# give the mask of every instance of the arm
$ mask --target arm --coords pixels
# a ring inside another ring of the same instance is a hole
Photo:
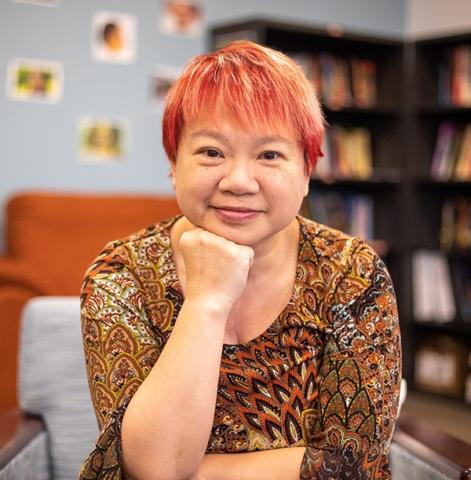
[[[268,480],[298,480],[300,467],[306,449],[303,447],[292,447],[263,451],[259,451],[247,453],[227,454],[206,454],[199,468],[198,473],[193,480],[259,480],[262,478]]]
[[[241,246],[201,229],[193,229],[185,232],[180,238],[179,245],[184,260],[184,272],[180,272],[184,282],[185,299],[170,338],[152,371],[131,401],[123,421],[123,446],[124,462],[129,472],[139,478],[185,479],[196,472],[205,454],[214,418],[220,363],[226,322],[234,303],[244,290],[254,251],[248,247]]]
[[[304,456],[300,475],[302,480],[336,478],[367,479],[390,479],[388,459],[389,448],[397,414],[401,375],[401,355],[400,336],[396,300],[391,280],[383,262],[366,243],[361,242],[352,255],[350,264],[343,277],[327,299],[327,315],[331,316],[331,331],[327,332],[324,358],[319,371],[319,385],[318,400],[306,418],[306,423],[309,434],[309,445]]]
[[[80,478],[122,478],[124,471],[130,478],[169,478],[174,479],[187,478],[196,471],[204,456],[213,421],[225,322],[232,304],[230,291],[237,297],[245,286],[250,258],[234,244],[235,251],[227,252],[227,240],[220,239],[223,245],[214,245],[212,237],[204,246],[189,243],[190,256],[202,257],[193,262],[186,257],[186,298],[174,326],[170,328],[174,305],[164,296],[165,287],[155,274],[155,258],[144,266],[142,257],[133,259],[134,251],[130,246],[119,256],[110,252],[96,262],[85,283],[82,301],[82,318],[88,373],[94,406],[103,429],[94,451],[87,461]],[[210,259],[204,258],[209,251]]]
[[[390,441],[396,418],[401,375],[401,350],[396,301],[390,277],[383,263],[366,243],[356,241],[353,253],[348,253],[349,261],[344,274],[340,272],[332,282],[333,287],[325,300],[325,312],[330,320],[330,329],[326,331],[325,353],[318,372],[318,396],[311,409],[304,412],[309,444],[308,448],[291,448],[251,454],[221,455],[206,455],[200,469],[201,480],[231,479],[231,471],[243,472],[240,479],[265,478],[338,479],[343,478],[358,479],[389,478],[388,453]],[[293,468],[299,465],[296,458],[298,452],[304,453],[301,468],[293,473]]]

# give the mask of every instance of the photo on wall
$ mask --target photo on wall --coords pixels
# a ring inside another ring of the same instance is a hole
[[[159,65],[153,71],[150,76],[149,99],[152,108],[159,111],[163,109],[166,97],[170,89],[181,73],[181,69],[177,67],[174,67]]]
[[[15,3],[20,3],[34,5],[41,6],[54,7],[60,4],[62,0],[11,0]]]
[[[136,57],[136,36],[137,20],[135,16],[129,14],[108,12],[103,11],[95,14],[92,21],[92,47],[93,57],[97,62],[127,64],[134,62]]]
[[[7,96],[10,100],[31,102],[50,103],[56,103],[62,98],[63,82],[63,68],[62,63],[51,61],[32,59],[12,59],[8,65]]]
[[[203,13],[201,4],[197,1],[185,0],[161,0],[161,11],[159,21],[159,29],[162,33],[177,36],[185,36],[194,37],[201,36],[203,32]]]
[[[122,119],[115,119],[100,117],[83,117],[79,119],[78,127],[79,135],[79,155],[81,163],[97,163],[110,164],[124,161],[129,153],[130,137],[130,132],[129,121]]]

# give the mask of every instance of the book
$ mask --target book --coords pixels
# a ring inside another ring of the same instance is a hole
[[[365,180],[371,178],[372,174],[372,159],[371,136],[370,131],[367,129],[362,127],[358,127],[351,130],[352,142],[351,140],[352,150],[350,159],[351,169],[351,174],[353,178],[361,179]]]
[[[377,99],[376,78],[376,64],[373,60],[354,58],[351,61],[352,82],[353,102],[357,107],[368,108],[373,107],[376,103]]]
[[[311,218],[317,222],[342,231],[350,235],[357,236],[369,241],[374,239],[374,204],[373,200],[369,195],[355,194],[341,194],[337,192],[322,192],[316,191],[310,193],[308,201]]]
[[[456,127],[451,122],[441,122],[438,129],[431,167],[431,176],[434,180],[441,181],[450,179],[453,171],[452,156],[453,143],[456,132]]]
[[[453,105],[460,106],[471,106],[471,45],[459,45],[453,49],[452,54],[451,81],[451,101]]]
[[[465,128],[461,136],[460,144],[457,148],[458,154],[457,153],[456,164],[454,174],[454,179],[460,181],[467,181],[471,180],[471,124],[468,124]]]
[[[456,316],[456,308],[453,291],[450,268],[446,258],[440,251],[417,250],[413,255],[412,259],[413,293],[413,307],[414,317],[418,322],[429,321],[435,321],[443,323],[453,321]]]

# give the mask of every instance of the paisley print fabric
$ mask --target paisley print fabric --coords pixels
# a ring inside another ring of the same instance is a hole
[[[214,422],[206,453],[234,453],[298,446],[306,447],[299,479],[389,479],[390,475],[388,456],[390,442],[396,418],[401,375],[401,346],[396,301],[391,279],[383,262],[366,242],[298,216],[300,231],[297,271],[292,297],[283,311],[263,334],[244,344],[223,346]],[[156,361],[171,333],[184,299],[173,261],[169,232],[178,217],[174,217],[107,246],[90,267],[84,279],[81,300],[82,330],[90,390],[101,433],[80,474],[81,479],[122,479],[120,434],[122,420],[127,404]]]

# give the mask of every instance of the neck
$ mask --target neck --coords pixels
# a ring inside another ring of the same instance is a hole
[[[297,246],[299,242],[299,225],[297,219],[294,219],[286,228],[279,232],[273,237],[259,245],[254,246],[254,260],[249,273],[248,282],[255,283],[259,280],[268,276],[272,276],[276,272],[283,268],[286,263],[291,256],[291,252],[297,256]],[[296,246],[295,252],[292,251],[293,245]]]

